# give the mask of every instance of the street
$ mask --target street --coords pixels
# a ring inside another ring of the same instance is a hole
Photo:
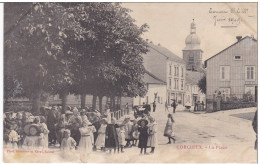
[[[256,108],[240,109],[225,111],[221,111],[213,113],[193,113],[185,111],[177,111],[174,115],[175,124],[174,125],[176,140],[176,144],[166,144],[168,140],[163,134],[167,118],[168,112],[165,112],[163,108],[159,108],[156,112],[151,114],[157,120],[159,132],[158,133],[158,139],[159,145],[155,150],[155,154],[145,155],[139,155],[139,149],[136,147],[126,148],[125,153],[107,154],[98,151],[91,154],[88,162],[145,162],[143,163],[150,162],[257,162],[257,152],[254,150],[255,134],[252,128],[251,121],[237,116],[238,114],[241,116],[250,114],[252,115]],[[54,152],[51,151],[39,154],[40,153],[8,153],[4,150],[5,156],[5,161],[8,162],[8,159],[12,159],[12,161],[16,160],[22,162],[35,162],[39,161],[46,162],[80,162],[79,153],[77,151],[70,157],[62,159],[57,148]],[[30,158],[32,157],[38,157],[36,158]]]

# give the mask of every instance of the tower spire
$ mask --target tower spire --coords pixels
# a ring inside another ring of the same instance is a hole
[[[191,32],[189,33],[193,34],[196,34],[196,25],[194,21],[194,18],[193,21],[191,24]]]

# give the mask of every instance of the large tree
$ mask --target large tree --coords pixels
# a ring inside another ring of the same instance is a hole
[[[75,91],[82,95],[82,100],[84,100],[84,96],[89,93],[93,95],[93,108],[95,108],[96,100],[97,96],[102,103],[102,97],[107,96],[111,97],[118,96],[132,96],[142,95],[146,92],[145,85],[142,80],[142,75],[144,74],[143,59],[141,55],[147,52],[147,43],[141,37],[143,33],[147,30],[148,26],[145,24],[140,27],[135,25],[135,21],[129,14],[130,10],[122,7],[119,3],[79,3],[77,6],[79,12],[77,17],[80,23],[88,32],[85,40],[78,44],[78,46],[83,48],[77,48],[82,50],[81,55],[78,59],[78,63],[75,67]],[[100,103],[100,109],[102,109],[102,104]]]
[[[73,46],[67,45],[66,38],[69,36],[71,40],[83,40],[84,38],[85,29],[76,21],[72,10],[70,10],[57,3],[33,3],[31,8],[15,27],[4,36],[5,44],[5,77],[9,77],[14,78],[21,83],[25,96],[32,100],[32,104],[33,112],[37,114],[39,113],[41,95],[45,92],[55,92],[59,86],[60,90],[65,89],[61,86],[67,86],[67,84],[71,84],[71,75],[69,70],[69,66],[72,62],[70,61],[78,54],[74,52]]]

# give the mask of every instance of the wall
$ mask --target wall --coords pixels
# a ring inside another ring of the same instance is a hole
[[[154,93],[158,93],[157,96],[158,97],[160,97],[160,101],[159,102],[157,97],[156,103],[159,105],[161,104],[164,105],[166,100],[166,85],[160,84],[148,84],[148,90],[147,94],[143,97],[140,97],[138,96],[133,99],[133,105],[142,105],[144,101],[146,104],[147,100],[148,97],[148,104],[149,104],[153,103],[154,99]]]
[[[212,96],[217,89],[226,87],[230,88],[230,93],[232,94],[243,95],[245,92],[245,85],[257,85],[257,42],[253,40],[249,37],[247,37],[235,45],[224,51],[220,54],[207,61],[207,71],[206,69],[207,75],[207,98],[212,99]],[[250,82],[246,82],[245,79],[245,66],[247,65],[254,65],[256,69],[255,76],[256,76],[255,81]],[[230,80],[228,81],[220,81],[220,66],[224,66],[226,65],[230,65]],[[242,56],[242,60],[240,61],[234,60],[234,55],[238,55]]]

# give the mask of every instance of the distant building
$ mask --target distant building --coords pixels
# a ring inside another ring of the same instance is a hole
[[[186,69],[188,70],[195,71],[199,71],[202,67],[202,54],[203,52],[200,47],[200,39],[196,33],[196,25],[193,18],[193,23],[192,21],[190,29],[190,33],[186,38],[185,43],[186,45],[184,49],[183,50],[183,59],[186,63]]]
[[[186,71],[186,77],[185,94],[185,106],[190,107],[194,107],[196,102],[199,101],[200,101],[200,104],[203,101],[205,105],[206,99],[205,94],[202,93],[199,88],[198,85],[199,80],[204,76],[204,74],[200,72]]]
[[[199,80],[205,75],[205,71],[203,67],[202,66],[202,54],[203,52],[200,47],[200,42],[201,42],[199,37],[196,33],[196,25],[194,21],[194,19],[190,27],[190,33],[186,38],[185,43],[185,47],[183,50],[183,59],[186,63],[186,72],[185,76],[186,80],[185,87],[185,101],[184,105],[194,107],[196,102],[198,101],[202,102],[202,100],[205,104],[205,94],[201,93],[199,88],[198,85]]]
[[[255,99],[257,95],[257,62],[257,40],[251,37],[247,36],[243,38],[241,37],[237,37],[237,42],[228,47],[205,61],[206,70],[207,96],[207,100],[212,100],[218,94],[220,94],[227,98],[231,97],[242,98],[244,94],[250,93]]]
[[[148,91],[144,97],[142,97],[138,96],[133,99],[133,105],[141,105],[144,103],[150,104],[154,102],[155,100],[157,103],[158,104],[164,104],[166,99],[166,82],[160,79],[151,73],[147,71],[146,71],[144,75],[143,81],[147,84],[146,85]]]
[[[149,51],[145,54],[143,56],[145,69],[163,81],[165,81],[167,85],[167,92],[166,99],[162,99],[164,105],[165,104],[166,100],[169,105],[172,103],[172,99],[176,100],[182,104],[184,104],[184,100],[185,90],[184,91],[185,83],[185,63],[183,59],[179,57],[169,50],[159,45],[155,45],[151,43],[149,43]]]

